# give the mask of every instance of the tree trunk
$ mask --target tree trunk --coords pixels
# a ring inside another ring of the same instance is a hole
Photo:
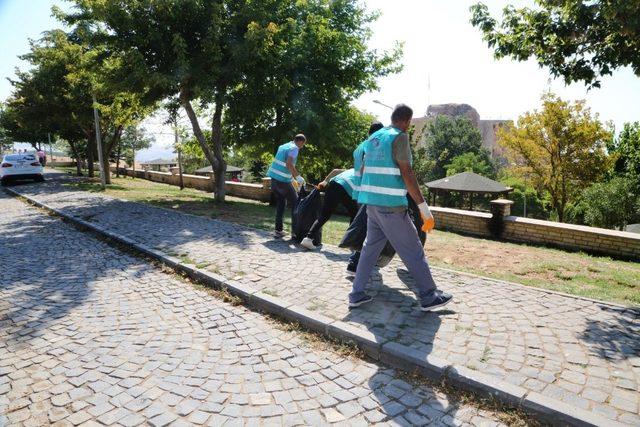
[[[123,128],[122,126],[116,126],[116,127],[110,141],[107,144],[107,141],[104,141],[103,148],[103,162],[102,169],[105,174],[105,184],[112,184],[111,178],[109,157],[113,149],[117,143],[119,147],[121,133]]]
[[[216,185],[215,200],[220,201],[225,201],[225,183],[226,163],[223,156],[223,148],[221,120],[223,105],[223,94],[224,89],[221,89],[216,98],[215,108],[212,123],[212,138],[214,154],[218,164],[217,168],[214,167],[215,185]]]
[[[118,146],[116,160],[116,177],[119,178],[120,176],[119,166],[120,162],[121,152],[121,140],[118,141]]]
[[[111,181],[111,176],[109,162],[108,154],[109,154],[106,148],[107,147],[103,148],[103,158],[102,171],[105,175],[105,184],[109,185],[109,184],[113,183]]]
[[[180,100],[183,107],[184,108],[191,123],[194,134],[205,156],[211,165],[215,173],[216,172],[221,169],[218,158],[214,153],[208,144],[200,126],[196,115],[190,102],[188,94],[183,90],[180,95]],[[216,192],[216,200],[220,200],[218,192]],[[222,195],[222,200],[224,200],[224,192]],[[219,107],[216,103],[216,109]],[[216,183],[216,188],[218,187],[218,183]]]
[[[74,143],[70,141],[69,143],[73,157],[75,158],[76,168],[76,175],[78,176],[82,176],[81,159],[80,153],[78,152],[77,147]]]
[[[94,152],[95,138],[89,138],[87,143],[86,154],[86,155],[88,174],[89,177],[92,178],[94,177]]]

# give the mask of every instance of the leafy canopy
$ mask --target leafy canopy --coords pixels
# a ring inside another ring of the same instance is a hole
[[[582,80],[587,86],[600,87],[599,76],[611,74],[615,68],[630,66],[636,75],[640,77],[640,2],[636,0],[536,0],[537,8],[516,8],[510,5],[504,8],[501,23],[491,16],[486,5],[479,3],[471,7],[472,16],[471,23],[482,31],[484,39],[494,51],[497,58],[510,57],[520,61],[535,57],[540,65],[548,67],[553,76],[562,76],[567,84]]]
[[[585,190],[579,203],[579,207],[584,217],[584,222],[589,225],[598,227],[623,229],[628,224],[640,219],[640,190],[637,185],[637,181],[633,179],[622,177],[616,177],[607,182],[596,183]]]
[[[335,128],[351,113],[348,108],[349,102],[365,91],[376,87],[376,78],[398,70],[399,49],[389,53],[379,53],[366,47],[370,32],[367,25],[376,18],[355,0],[270,0],[258,1],[224,0],[213,1],[203,0],[178,1],[164,0],[75,0],[76,11],[63,17],[71,24],[84,24],[101,28],[100,37],[114,52],[125,58],[129,69],[121,83],[137,91],[145,89],[149,102],[175,97],[189,115],[195,137],[216,173],[217,184],[216,199],[224,199],[225,148],[230,143],[240,145],[259,145],[270,152],[298,132],[308,133],[310,143],[316,141],[321,156],[342,142]],[[193,110],[193,103],[212,104],[211,133],[207,136]]]
[[[621,175],[625,175],[640,181],[640,122],[633,123],[625,123],[623,129],[620,133],[617,139],[611,141],[608,147],[609,152],[615,154],[617,158],[614,168],[615,173]],[[640,182],[637,183],[640,187]]]
[[[464,172],[473,172],[486,177],[493,179],[495,178],[495,169],[493,164],[489,161],[483,155],[471,152],[468,152],[455,157],[452,160],[449,164],[445,166],[447,176],[449,176]]]
[[[451,117],[443,115],[439,115],[429,121],[426,127],[426,142],[425,153],[428,159],[433,161],[431,172],[427,178],[429,180],[433,180],[442,178],[446,176],[446,167],[457,157],[467,153],[471,153],[478,156],[478,158],[488,164],[492,163],[488,151],[482,148],[482,137],[479,131],[473,124],[471,120],[465,117]]]
[[[610,128],[602,124],[597,115],[593,116],[584,101],[568,102],[548,92],[542,98],[542,109],[526,113],[519,118],[516,126],[503,128],[498,131],[498,143],[506,148],[513,165],[513,171],[521,176],[529,178],[536,189],[549,192],[552,207],[556,210],[559,220],[563,221],[567,204],[576,200],[582,190],[603,177],[613,161],[604,149],[612,134]]]

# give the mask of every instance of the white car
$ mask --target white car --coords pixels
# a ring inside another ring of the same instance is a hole
[[[8,154],[4,156],[0,165],[0,182],[4,185],[10,180],[32,179],[38,181],[44,181],[43,167],[35,154],[27,153],[21,153],[19,154]]]

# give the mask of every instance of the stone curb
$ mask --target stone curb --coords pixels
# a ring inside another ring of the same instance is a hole
[[[184,273],[193,279],[206,283],[216,288],[226,289],[233,295],[240,297],[247,306],[271,314],[288,321],[298,323],[310,330],[338,340],[353,342],[369,356],[393,367],[409,372],[418,372],[432,381],[444,381],[452,386],[493,399],[509,407],[522,410],[539,419],[554,425],[589,426],[603,426],[612,427],[624,425],[615,421],[601,417],[591,412],[572,406],[482,373],[465,367],[449,364],[444,360],[431,355],[425,355],[414,349],[395,342],[379,342],[373,333],[353,326],[345,322],[332,319],[252,288],[224,277],[181,262],[178,258],[168,255],[81,219],[66,213],[6,187],[5,192],[26,199],[29,203],[44,209],[73,223],[119,243],[124,244],[159,261],[177,271]]]

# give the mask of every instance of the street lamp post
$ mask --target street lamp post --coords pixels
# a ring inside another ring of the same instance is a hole
[[[373,100],[374,103],[381,105],[392,110],[393,110],[393,107],[390,106],[384,103],[379,100],[375,99],[377,100]]]
[[[103,161],[103,156],[101,139],[98,110],[96,106],[97,102],[95,94],[93,96],[93,107],[95,126],[96,137],[97,147],[100,169],[101,181],[101,185],[102,189],[106,189],[106,173],[110,172],[104,170]]]

